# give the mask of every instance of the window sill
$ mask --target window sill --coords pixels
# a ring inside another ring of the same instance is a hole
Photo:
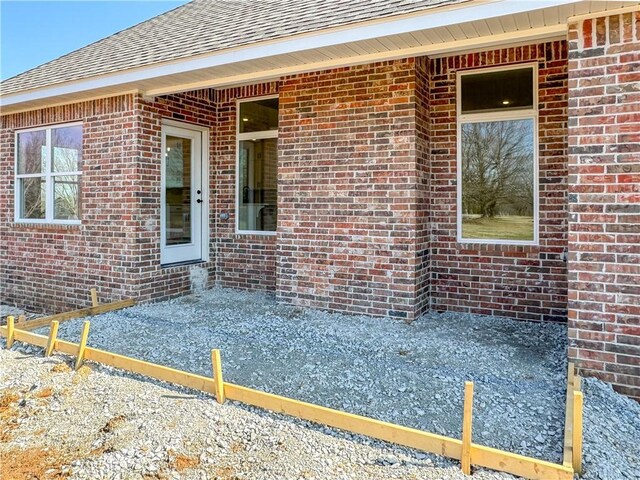
[[[167,269],[187,266],[191,266],[195,265],[204,264],[208,263],[208,261],[200,259],[198,260],[193,260],[178,262],[174,263],[162,264],[159,266],[163,269]]]
[[[275,237],[278,233],[274,231],[236,231],[235,234],[237,236],[252,236],[271,237]]]
[[[483,246],[490,247],[538,247],[540,242],[536,241],[516,241],[496,240],[468,239],[458,238],[456,242],[460,244],[471,245]]]
[[[80,221],[71,223],[53,223],[41,222],[19,221],[15,221],[13,225],[17,228],[24,228],[47,229],[70,230],[77,230],[82,225]]]

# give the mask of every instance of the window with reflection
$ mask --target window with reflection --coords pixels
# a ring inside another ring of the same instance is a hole
[[[537,160],[536,155],[537,129],[537,112],[534,102],[535,71],[533,67],[506,70],[466,72],[460,75],[459,138],[460,145],[458,162],[459,176],[459,189],[458,208],[459,212],[458,241],[525,244],[537,242]]]
[[[277,224],[277,198],[278,98],[268,98],[240,102],[239,107],[237,156],[238,154],[237,173],[237,232],[275,232]]]
[[[80,220],[80,185],[82,154],[82,125],[63,125],[17,132],[16,137],[16,220],[30,221],[42,223],[72,223]]]

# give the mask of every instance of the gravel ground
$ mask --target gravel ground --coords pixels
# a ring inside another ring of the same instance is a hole
[[[0,476],[3,480],[44,479],[206,479],[229,480],[262,479],[321,480],[414,479],[464,479],[458,463],[295,420],[231,402],[219,405],[210,397],[90,363],[75,372],[71,371],[72,359],[59,355],[43,359],[40,349],[15,346],[11,351],[0,350]],[[473,476],[479,480],[513,479],[508,475],[479,469]]]
[[[269,295],[216,289],[203,294],[155,304],[142,305],[92,318],[89,345],[206,375],[211,373],[209,349],[222,348],[225,380],[343,410],[460,438],[463,384],[465,380],[475,380],[474,442],[557,462],[561,459],[564,417],[566,328],[559,325],[516,322],[501,318],[456,314],[428,314],[410,325],[389,320],[334,314],[277,304]],[[586,380],[585,385],[585,479],[636,479],[637,460],[640,456],[640,409],[636,403],[616,394],[601,382]],[[458,467],[440,458],[378,444],[358,438],[348,448],[379,448],[374,454],[356,451],[346,472],[358,472],[357,478],[392,478],[392,468],[408,468],[419,464],[418,473],[403,470],[397,478],[458,478]],[[335,443],[353,437],[316,427],[313,432],[333,435],[326,440],[333,446],[319,457],[333,462],[334,452],[344,448]],[[77,342],[82,319],[61,324],[59,336]],[[245,478],[306,478],[252,470]],[[385,463],[384,455],[389,454],[390,471],[364,473],[368,466]],[[281,418],[244,407],[239,409],[268,420]],[[317,460],[304,457],[295,465],[308,466],[315,468]],[[482,472],[490,478],[512,478],[503,474]],[[286,425],[297,428],[307,423],[287,420]],[[140,436],[160,445],[153,433]],[[333,471],[328,478],[350,478]],[[151,392],[149,401],[157,403],[157,392]],[[263,422],[253,429],[262,436]]]
[[[560,463],[562,452],[566,375],[565,348],[566,329],[562,325],[522,323],[499,318],[456,314],[429,314],[409,325],[403,322],[362,316],[348,316],[278,304],[268,295],[217,288],[198,296],[189,296],[167,302],[142,305],[92,318],[89,345],[204,375],[211,375],[210,348],[221,348],[225,380],[242,385],[350,412],[453,437],[460,438],[464,381],[475,380],[474,439],[478,443]],[[78,342],[82,319],[61,324],[58,336]]]

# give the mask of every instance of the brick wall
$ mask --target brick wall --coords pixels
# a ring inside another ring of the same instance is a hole
[[[411,319],[415,316],[416,226],[416,176],[415,61],[407,59],[298,75],[282,79],[280,91],[280,110],[279,203],[277,259],[277,294],[279,298],[296,304],[355,313],[363,313]]]
[[[209,262],[188,266],[162,267],[160,263],[160,242],[161,146],[162,119],[169,119],[209,128],[209,145],[202,145],[202,149],[209,149],[209,172],[215,172],[216,119],[216,108],[213,89],[206,89],[145,100],[136,96],[138,152],[135,174],[136,182],[136,204],[137,239],[133,253],[134,259],[128,274],[136,279],[136,297],[142,300],[160,300],[170,298],[192,290],[192,275],[197,275],[199,284],[197,288],[201,288],[200,275],[206,276],[205,285],[213,285],[215,279],[216,265],[215,239],[211,236],[209,244]],[[209,195],[210,226],[216,225],[214,215],[215,195]],[[208,180],[212,184],[214,176],[210,176]],[[210,186],[212,192],[216,191]]]
[[[51,228],[55,245],[61,230],[87,242],[86,229],[98,229],[112,236],[126,227],[123,242],[110,249],[123,261],[90,282],[105,283],[106,295],[110,284],[142,299],[165,298],[190,290],[193,268],[207,269],[209,282],[234,287],[277,290],[281,300],[328,309],[412,319],[430,307],[513,316],[526,319],[562,319],[566,305],[565,267],[559,258],[566,243],[565,204],[566,50],[563,41],[443,59],[408,59],[286,77],[281,82],[215,91],[206,90],[148,100],[135,96],[126,97],[129,113],[112,105],[107,122],[73,106],[53,108],[50,122],[83,119],[89,127],[96,121],[111,141],[112,154],[93,133],[85,139],[86,182],[94,175],[94,156],[112,161],[100,168],[101,177],[85,195],[91,195],[102,212],[107,212],[112,223],[97,223],[90,209],[83,210],[83,225],[75,228]],[[486,246],[456,243],[455,73],[458,69],[535,60],[540,66],[540,109],[541,243],[539,247]],[[210,262],[196,267],[159,267],[160,127],[164,117],[210,127]],[[236,100],[272,94],[280,91],[279,196],[278,236],[235,234]],[[7,117],[5,171],[12,172],[12,129],[40,123],[41,112]],[[61,279],[47,283],[72,299],[85,298],[80,280],[69,280],[77,290],[63,289]],[[96,200],[100,195],[118,199],[125,185],[129,202],[109,209]],[[48,228],[22,227],[30,232],[22,241],[30,242]],[[14,274],[21,263],[11,258],[7,267]],[[103,101],[90,102],[93,108],[104,108]],[[113,155],[128,162],[120,168]],[[11,198],[5,215],[13,215]],[[18,253],[14,244],[8,257]],[[224,212],[230,215],[228,220],[219,219]],[[76,257],[88,250],[81,246]],[[11,173],[2,180],[13,182]]]
[[[506,316],[526,320],[565,321],[567,296],[566,266],[561,257],[567,243],[566,195],[567,113],[567,45],[563,40],[470,54],[431,59],[429,67],[430,82],[429,101],[431,182],[430,187],[431,257],[431,309],[449,310]],[[492,245],[471,243],[457,243],[456,132],[456,72],[467,69],[511,64],[536,61],[539,72],[539,246]]]
[[[431,236],[430,211],[431,204],[430,179],[431,174],[430,157],[430,127],[429,116],[430,112],[429,101],[430,84],[429,77],[429,58],[420,56],[416,61],[416,172],[417,176],[416,191],[416,316],[429,310],[431,297],[431,267],[430,258]]]
[[[597,376],[611,383],[619,391],[640,400],[640,89],[640,11],[590,19],[572,23],[569,28],[569,97],[570,101],[569,146],[569,316],[570,358],[575,359],[584,374]]]
[[[222,286],[263,290],[275,290],[275,259],[276,235],[246,234],[235,234],[236,198],[236,144],[237,121],[236,102],[240,99],[276,94],[278,90],[278,83],[269,83],[216,91],[215,97],[217,108],[216,144],[213,156],[211,194],[216,199],[212,211],[215,220],[212,236],[215,240],[218,272],[217,281]],[[228,220],[219,220],[222,212],[230,215]]]
[[[135,193],[137,151],[135,125],[137,118],[133,96],[128,95],[0,117],[0,298],[2,302],[14,303],[28,310],[43,311],[61,311],[89,303],[88,288],[99,285],[101,296],[116,299],[133,295],[136,288],[132,278],[125,274],[135,257],[137,199]],[[83,162],[81,184],[81,208],[82,224],[77,226],[27,225],[14,223],[14,129],[83,120]]]

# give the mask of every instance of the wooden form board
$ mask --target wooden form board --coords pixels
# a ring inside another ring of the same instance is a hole
[[[572,362],[568,362],[566,400],[565,423],[564,438],[563,461],[564,466],[573,468],[578,474],[581,469],[582,449],[581,441],[582,437],[582,404],[581,377],[575,374],[575,366]]]
[[[24,330],[31,330],[50,325],[52,321],[57,321],[60,323],[73,319],[86,317],[95,315],[136,305],[134,299],[126,299],[124,300],[103,304],[93,307],[89,307],[77,310],[57,314],[16,323],[14,327]]]
[[[462,440],[455,439],[332,409],[224,382],[224,395],[228,399],[347,431],[359,434],[459,460],[462,458]],[[570,466],[560,465],[471,443],[470,453],[471,464],[509,473],[534,480],[573,480],[573,470]],[[89,360],[204,392],[215,395],[216,391],[215,378],[206,377],[89,347],[84,347],[84,360]],[[50,338],[15,328],[14,335],[15,340],[46,348]],[[57,339],[54,342],[54,350],[71,355],[76,356],[81,352],[81,345]],[[0,328],[0,336],[7,337],[7,326]]]

